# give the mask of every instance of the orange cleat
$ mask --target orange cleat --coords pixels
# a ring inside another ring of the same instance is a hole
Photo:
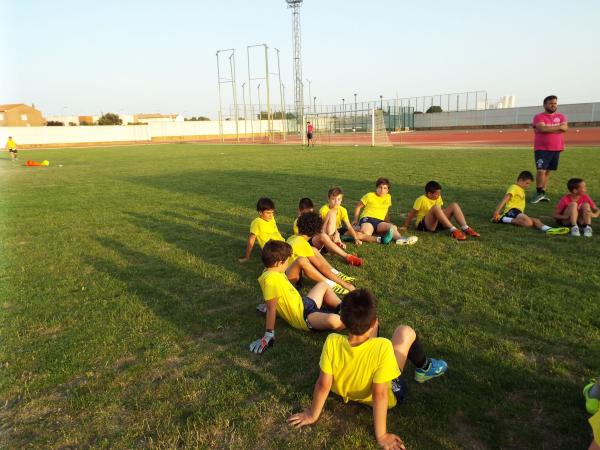
[[[452,233],[451,237],[459,241],[463,241],[466,240],[466,236],[465,235],[461,230],[457,229],[455,229]]]
[[[346,261],[349,265],[354,266],[362,266],[364,262],[363,259],[354,255],[349,255],[346,257]]]
[[[467,235],[471,237],[477,238],[480,237],[480,234],[478,233],[470,227],[469,227],[463,232]]]

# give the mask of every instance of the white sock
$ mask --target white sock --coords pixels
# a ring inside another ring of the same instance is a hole
[[[381,236],[377,236],[376,238],[376,242],[379,243],[381,243]]]
[[[586,224],[585,229],[587,229],[591,230],[592,229],[591,225],[587,225]]]
[[[577,230],[578,232],[579,228],[577,225],[574,226],[570,229],[575,230]]]
[[[449,230],[450,233],[453,233],[456,229],[456,227],[452,226]]]
[[[331,270],[334,275],[338,275],[341,273],[338,270],[332,267]]]
[[[546,225],[543,225],[541,229],[541,231],[545,232],[549,230],[550,228],[551,230],[551,227]]]
[[[329,287],[333,287],[337,284],[334,281],[327,279],[325,281]]]
[[[503,223],[507,223],[508,224],[512,223],[514,219],[509,217],[502,217],[502,219],[501,219]]]
[[[466,231],[469,227],[466,223],[465,226],[461,227],[462,231]]]

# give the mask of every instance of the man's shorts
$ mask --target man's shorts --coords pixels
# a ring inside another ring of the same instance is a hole
[[[536,150],[534,152],[534,157],[537,170],[557,170],[559,163],[560,151]]]
[[[417,225],[417,230],[420,231],[431,232],[433,233],[444,229],[443,225],[442,225],[438,222],[435,229],[433,230],[428,229],[425,222],[425,218],[423,218]]]
[[[9,153],[12,153],[17,154],[18,150],[17,152],[17,149],[9,149]]]
[[[505,217],[513,219],[517,218],[518,215],[523,213],[522,212],[522,211],[516,208],[512,208],[502,215],[501,219]],[[500,222],[503,223],[505,222]]]
[[[372,225],[374,229],[374,231],[376,231],[379,224],[385,222],[382,220],[370,217],[362,217],[359,222],[359,226],[365,223],[368,223]]]
[[[313,137],[313,133],[308,133],[306,134],[307,138],[308,139],[312,139]]]
[[[309,323],[308,316],[311,314],[317,312],[328,314],[339,314],[339,308],[334,310],[334,309],[323,306],[321,309],[318,308],[314,300],[307,296],[302,296],[302,301],[304,309],[303,313],[303,317],[307,326],[310,330],[314,330],[313,326]]]

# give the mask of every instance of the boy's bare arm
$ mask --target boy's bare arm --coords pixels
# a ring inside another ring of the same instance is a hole
[[[408,214],[406,219],[402,225],[401,229],[407,229],[410,224],[417,213],[417,210],[413,209],[411,209],[411,210]]]
[[[354,225],[358,224],[359,217],[360,215],[360,211],[365,205],[360,200],[355,207],[354,216],[353,220],[352,225]]]
[[[357,234],[352,225],[349,221],[344,221],[344,224],[348,230],[348,231],[350,234],[354,239],[356,245],[361,245],[362,243],[363,242],[359,239]]]
[[[265,332],[262,338],[253,341],[250,345],[250,351],[257,354],[261,354],[268,348],[274,345],[275,337],[274,328],[275,330],[276,316],[276,311],[278,299],[274,298],[266,301],[267,310],[266,315]]]
[[[313,391],[313,399],[310,408],[303,411],[303,412],[292,415],[288,419],[288,423],[296,427],[301,427],[315,423],[319,418],[332,385],[333,379],[332,375],[327,374],[321,371]]]
[[[248,236],[247,246],[245,251],[245,255],[237,260],[240,261],[238,262],[243,263],[249,261],[254,244],[256,240],[256,236],[252,233],[251,232]]]
[[[405,450],[402,440],[396,435],[387,432],[388,387],[388,383],[372,383],[372,389],[373,407],[374,429],[377,441],[381,447],[385,449],[396,450],[398,449]]]
[[[512,194],[507,193],[503,198],[499,204],[497,206],[493,214],[492,219],[494,220],[498,220],[499,218],[500,212],[504,207],[508,201],[512,198]]]

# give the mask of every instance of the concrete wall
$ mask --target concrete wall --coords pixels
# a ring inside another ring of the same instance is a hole
[[[502,125],[520,125],[527,126],[531,124],[534,115],[544,110],[540,105],[539,107],[527,107],[473,111],[449,112],[422,114],[415,115],[414,129],[433,128],[464,127],[471,126],[476,127]],[[559,105],[559,112],[565,114],[569,122],[596,122],[600,121],[600,103],[583,103],[581,104],[569,104]]]

